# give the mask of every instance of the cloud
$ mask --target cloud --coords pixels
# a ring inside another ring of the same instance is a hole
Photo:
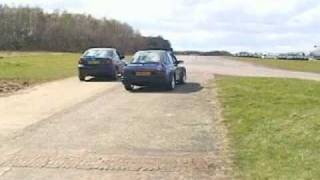
[[[163,0],[159,1],[149,0],[137,0],[133,1],[121,0],[93,0],[89,1],[83,0],[71,0],[67,1],[61,0],[22,0],[18,3],[14,0],[1,0],[5,3],[12,4],[27,4],[41,7],[49,11],[56,9],[64,9],[72,12],[92,14],[97,17],[104,17],[117,19],[132,25],[141,32],[146,35],[161,35],[170,40],[176,49],[195,49],[201,50],[224,49],[234,51],[246,50],[255,51],[271,51],[275,52],[286,51],[306,51],[311,50],[314,44],[319,43],[320,39],[319,31],[320,27],[320,2],[316,0],[174,0]]]

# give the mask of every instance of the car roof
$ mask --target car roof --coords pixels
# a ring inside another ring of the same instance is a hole
[[[114,48],[90,48],[87,50],[117,50]]]

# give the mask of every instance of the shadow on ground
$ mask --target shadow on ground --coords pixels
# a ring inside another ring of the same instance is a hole
[[[121,80],[117,79],[119,80],[115,80],[111,78],[103,77],[89,77],[91,78],[87,78],[85,82],[116,82]]]
[[[133,93],[159,93],[184,94],[193,93],[201,91],[203,89],[203,85],[202,87],[199,83],[192,82],[187,83],[182,85],[177,85],[175,89],[173,91],[167,90],[163,87],[141,87],[134,90]]]
[[[164,87],[160,86],[154,87],[136,87],[136,89],[132,92],[135,93],[156,93],[181,94],[185,94],[198,92],[202,90],[204,88],[199,83],[193,82],[188,82],[188,83],[180,85],[177,85],[175,89],[172,91],[168,90]],[[86,82],[117,82],[121,83],[119,79],[118,80],[114,80],[110,78],[100,77],[89,77],[91,78],[87,78]]]

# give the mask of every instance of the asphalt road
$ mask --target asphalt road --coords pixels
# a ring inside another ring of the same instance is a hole
[[[229,179],[230,165],[228,154],[227,142],[225,138],[226,130],[220,121],[216,103],[214,86],[208,83],[217,74],[251,76],[286,77],[319,80],[320,74],[304,73],[276,70],[228,60],[217,57],[191,57],[178,57],[184,61],[188,71],[188,83],[171,92],[155,89],[144,88],[132,93],[125,91],[120,83],[100,81],[92,81],[74,85],[79,88],[79,92],[74,89],[68,89],[68,83],[61,81],[39,87],[32,91],[0,99],[0,111],[3,115],[0,121],[0,129],[8,134],[2,134],[0,141],[0,179],[69,179],[196,179]],[[24,96],[30,98],[34,91],[47,91],[45,95],[38,95],[41,101],[28,102],[29,107],[44,107],[42,108],[30,108],[24,111],[13,110],[25,102]],[[54,86],[65,87],[57,98],[57,91],[48,88]],[[69,103],[74,99],[70,98],[64,98],[74,95],[77,103]],[[11,108],[5,105],[7,101],[13,109],[9,113],[5,112]],[[74,78],[66,80],[70,84],[78,80]],[[19,122],[17,126],[8,126],[13,118],[13,124]],[[91,93],[87,93],[87,86],[92,86]],[[56,108],[62,103],[67,105],[62,108]],[[4,121],[7,126],[2,126]],[[80,97],[76,95],[80,93]]]

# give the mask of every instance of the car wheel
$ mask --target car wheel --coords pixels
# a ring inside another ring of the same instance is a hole
[[[82,74],[79,74],[79,80],[81,81],[85,81],[85,78],[86,76]]]
[[[118,79],[118,74],[117,70],[114,70],[114,74],[112,76],[112,80],[117,81]]]
[[[128,91],[133,91],[134,90],[134,86],[131,84],[124,84],[125,89]]]
[[[185,84],[186,82],[186,74],[183,72],[182,76],[180,77],[179,84]]]
[[[171,76],[171,77],[167,85],[167,89],[170,90],[171,90],[175,89],[176,81],[174,76]]]

